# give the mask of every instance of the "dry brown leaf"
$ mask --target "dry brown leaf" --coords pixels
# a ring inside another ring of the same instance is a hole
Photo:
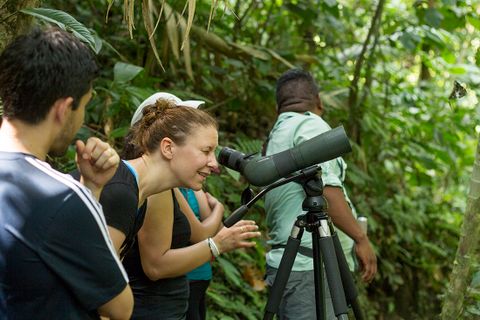
[[[183,54],[186,72],[193,82],[194,80],[193,72],[192,68],[191,61],[190,44],[189,41],[186,41],[183,50]],[[185,37],[186,27],[186,25],[184,19],[178,19],[182,32],[183,37]]]
[[[176,59],[179,60],[179,40],[176,20],[175,15],[171,7],[165,3],[164,6],[164,14],[166,21],[166,31],[168,38],[170,42],[172,51]]]
[[[184,37],[182,45],[181,50],[183,50],[185,43],[189,41],[189,36],[191,28],[192,28],[196,5],[196,0],[188,0],[188,17],[185,31],[184,32]]]
[[[243,279],[252,287],[254,291],[262,291],[266,289],[265,283],[263,279],[263,275],[261,271],[254,265],[248,265],[243,268],[242,276],[243,274]]]
[[[149,5],[149,1],[147,0],[143,0],[142,3],[142,13],[145,27],[149,36],[149,40],[151,47],[158,62],[163,71],[165,71],[165,69],[160,58],[156,47],[155,38],[153,37],[154,31],[153,25],[152,20],[153,22],[153,17],[150,13],[151,11]]]

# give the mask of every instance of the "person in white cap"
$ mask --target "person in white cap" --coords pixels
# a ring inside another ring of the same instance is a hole
[[[259,235],[254,221],[240,221],[230,228],[224,228],[212,238],[219,226],[212,223],[210,227],[200,228],[194,224],[193,219],[187,219],[180,209],[179,202],[184,212],[189,210],[187,202],[178,191],[173,192],[173,188],[181,186],[200,191],[206,178],[218,166],[214,152],[218,142],[217,123],[209,114],[197,108],[202,102],[183,101],[172,95],[164,93],[157,93],[147,99],[139,106],[132,119],[132,127],[127,137],[123,158],[129,160],[123,161],[116,176],[105,187],[100,201],[103,206],[114,244],[121,254],[129,277],[135,301],[132,319],[184,319],[188,301],[188,285],[184,274],[220,254],[241,247],[250,247],[256,244],[247,240]],[[209,197],[209,204],[215,216],[223,215],[223,207],[214,197]]]

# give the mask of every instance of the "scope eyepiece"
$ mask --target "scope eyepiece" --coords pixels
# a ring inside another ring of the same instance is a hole
[[[242,162],[243,162],[246,155],[243,153],[227,147],[225,147],[220,150],[217,161],[218,160],[219,164],[223,165],[233,170],[241,172],[242,168]]]

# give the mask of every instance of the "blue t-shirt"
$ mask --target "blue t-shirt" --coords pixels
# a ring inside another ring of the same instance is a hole
[[[206,262],[206,263],[187,273],[187,278],[190,280],[208,280],[212,279],[212,270],[210,262]],[[200,220],[200,214],[199,205],[193,190],[185,188],[180,188],[180,190],[188,202],[189,205],[197,218]]]
[[[0,319],[98,319],[97,309],[124,290],[128,282],[128,278],[116,254],[110,239],[101,207],[88,190],[69,176],[52,169],[48,164],[30,155],[14,152],[0,152]]]

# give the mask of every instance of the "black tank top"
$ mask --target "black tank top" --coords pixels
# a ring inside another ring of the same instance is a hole
[[[160,279],[156,281],[152,281],[145,275],[141,264],[138,241],[135,241],[134,245],[124,258],[123,263],[128,274],[135,301],[132,319],[182,319],[185,315],[188,303],[188,283],[185,275],[171,278]],[[185,247],[189,245],[191,231],[189,223],[179,206],[174,194],[172,190],[173,203],[174,205],[174,217],[171,248],[173,249]]]

